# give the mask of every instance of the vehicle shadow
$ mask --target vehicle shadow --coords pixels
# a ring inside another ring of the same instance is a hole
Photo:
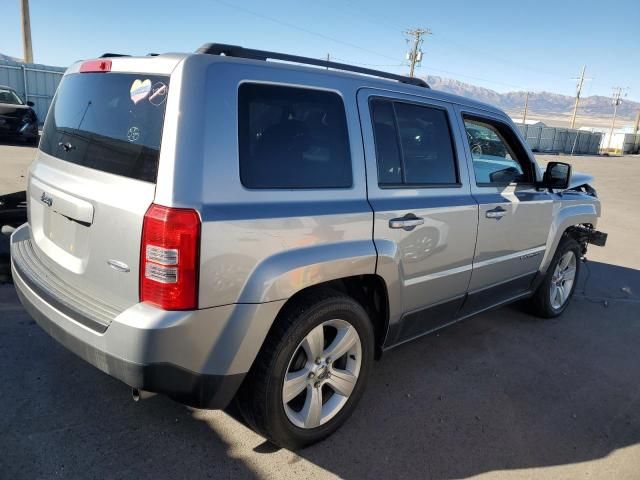
[[[636,349],[640,341],[640,271],[594,262],[582,274],[576,298],[562,318],[543,321],[522,312],[517,306],[496,310],[390,351],[375,365],[367,392],[352,418],[328,440],[298,452],[299,456],[341,478],[424,478],[467,477],[485,472],[562,465],[596,459],[640,441],[640,366]],[[224,412],[195,411],[159,396],[133,404],[121,383],[94,369],[52,341],[21,309],[10,286],[0,289],[0,376],[3,387],[0,397],[0,470],[10,478],[61,477],[131,478],[137,476],[164,478],[252,478],[263,475],[265,465],[281,476],[300,474],[305,465],[291,466],[291,454],[260,440],[230,417],[239,418],[233,407]]]
[[[251,467],[230,453],[234,446],[227,442],[224,435],[214,432],[207,421],[198,417],[202,414],[213,415],[233,424],[238,429],[245,429],[223,412],[208,412],[191,409],[160,395],[135,403],[125,385],[94,368],[56,343],[38,327],[19,304],[12,286],[2,286],[0,292],[0,421],[0,478],[256,478],[257,474]]]
[[[19,139],[7,138],[4,138],[0,139],[0,146],[23,147],[30,148],[34,148],[37,146],[33,143],[30,143],[30,142]]]
[[[375,367],[367,393],[351,420],[328,441],[299,452],[301,456],[343,478],[461,478],[496,470],[524,469],[569,464],[602,458],[614,451],[640,442],[640,364],[637,360],[640,341],[640,271],[591,261],[583,269],[574,300],[561,318],[542,320],[527,314],[518,304],[484,314],[388,352]],[[336,452],[343,452],[336,461]]]

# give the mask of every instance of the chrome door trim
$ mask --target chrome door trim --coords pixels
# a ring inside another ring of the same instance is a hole
[[[524,259],[541,254],[546,250],[546,245],[542,245],[530,249],[518,251],[507,255],[505,255],[474,263],[472,268],[481,268],[487,266],[493,265],[501,262],[515,259],[519,258],[524,260]]]
[[[422,276],[407,279],[403,282],[404,286],[409,286],[420,283],[425,282],[436,279],[465,272],[471,270],[473,266],[472,264],[468,264],[462,266],[442,271],[429,274]]]

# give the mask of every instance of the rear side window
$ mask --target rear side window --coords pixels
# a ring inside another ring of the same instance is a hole
[[[66,161],[105,172],[150,182],[156,182],[161,139],[169,82],[169,77],[156,75],[111,73],[81,73],[65,76],[60,84],[54,101],[47,116],[39,149],[46,153]]]
[[[240,86],[238,94],[239,112],[239,149],[241,182],[245,187],[259,189],[290,189],[347,188],[352,186],[352,174],[349,142],[344,105],[340,96],[332,92],[280,86],[245,83]]]
[[[385,100],[376,99],[371,102],[371,110],[376,148],[379,185],[384,186],[399,186],[403,185],[422,186],[457,185],[458,180],[455,154],[446,111],[438,108]]]

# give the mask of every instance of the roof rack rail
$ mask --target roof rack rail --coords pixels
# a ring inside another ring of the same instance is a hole
[[[372,69],[340,63],[325,60],[261,50],[249,49],[240,46],[215,43],[207,43],[199,48],[196,53],[228,56],[258,60],[262,60],[273,59],[302,64],[311,65],[358,73],[395,80],[404,83],[429,88],[429,86],[424,80]]]
[[[119,57],[128,57],[132,55],[113,53],[103,53],[99,58]]]

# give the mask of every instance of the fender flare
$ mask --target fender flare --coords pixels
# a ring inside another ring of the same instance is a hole
[[[238,303],[262,303],[288,299],[303,289],[326,282],[356,275],[375,274],[377,255],[372,239],[367,239],[303,247],[281,252],[265,259],[256,266],[248,277],[242,289],[238,299]]]
[[[595,202],[592,203],[587,203],[564,205],[561,203],[554,205],[554,210],[553,221],[551,226],[546,244],[546,249],[539,270],[544,275],[556,251],[558,245],[565,231],[572,226],[583,224],[592,224],[595,228],[600,213],[599,204]]]

